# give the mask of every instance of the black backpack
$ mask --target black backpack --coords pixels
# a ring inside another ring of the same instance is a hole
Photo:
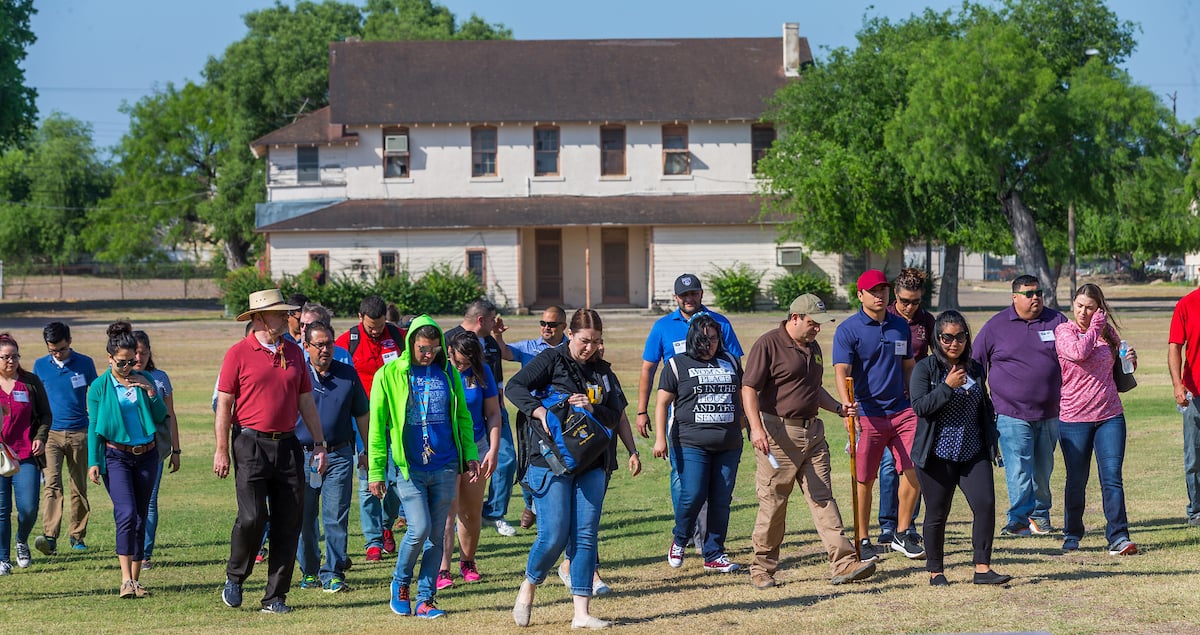
[[[386,323],[385,326],[386,331],[397,344],[398,353],[405,351],[405,343],[406,332],[395,325],[391,323]],[[361,337],[361,323],[349,328],[348,351],[352,359],[359,344]]]

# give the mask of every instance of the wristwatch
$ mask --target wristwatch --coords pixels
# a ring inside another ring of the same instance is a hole
[[[326,447],[326,443],[323,441],[314,441],[314,447],[322,447],[322,448]]]

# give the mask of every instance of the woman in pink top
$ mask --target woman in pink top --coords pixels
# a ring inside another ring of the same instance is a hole
[[[1113,555],[1133,555],[1138,547],[1129,539],[1122,474],[1126,435],[1126,424],[1120,399],[1113,377],[1113,366],[1117,360],[1120,338],[1101,289],[1093,284],[1083,284],[1076,292],[1072,304],[1072,319],[1055,328],[1055,345],[1062,372],[1059,437],[1066,471],[1063,551],[1075,552],[1084,533],[1083,517],[1091,460],[1094,452],[1100,481],[1109,553]],[[1136,365],[1136,352],[1129,348],[1128,354]]]

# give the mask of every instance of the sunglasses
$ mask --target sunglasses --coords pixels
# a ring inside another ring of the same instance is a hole
[[[1028,299],[1031,299],[1036,297],[1040,298],[1044,296],[1044,289],[1036,289],[1034,290],[1018,291],[1014,292],[1014,295],[1019,295],[1023,296]]]
[[[48,352],[54,354],[63,353],[70,350],[70,344],[59,347],[54,347],[47,345]]]
[[[436,355],[441,352],[442,348],[439,344],[434,346],[421,346],[417,347],[417,350],[420,355]]]
[[[551,328],[555,328],[565,324],[564,322],[550,321],[546,321],[542,320],[538,322],[541,327]]]
[[[918,305],[923,301],[920,299],[913,299],[897,298],[896,303],[906,306],[914,306]]]
[[[938,338],[941,343],[945,345],[948,345],[954,342],[961,344],[965,344],[968,338],[966,332],[961,332],[956,334],[942,333],[938,334]]]
[[[128,368],[136,365],[138,360],[121,360],[113,359],[114,365],[118,368]]]

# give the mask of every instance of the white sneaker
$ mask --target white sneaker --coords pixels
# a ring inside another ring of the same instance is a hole
[[[675,568],[681,567],[683,562],[685,552],[685,548],[676,544],[672,541],[667,556],[667,560],[670,567]]]
[[[26,568],[30,566],[31,562],[31,553],[28,544],[24,542],[16,542],[17,565],[21,568]]]
[[[7,561],[0,561],[0,576],[10,575],[12,570],[12,565]]]
[[[509,537],[516,536],[517,530],[513,527],[504,519],[501,518],[494,521],[494,525],[498,533],[503,536]]]

